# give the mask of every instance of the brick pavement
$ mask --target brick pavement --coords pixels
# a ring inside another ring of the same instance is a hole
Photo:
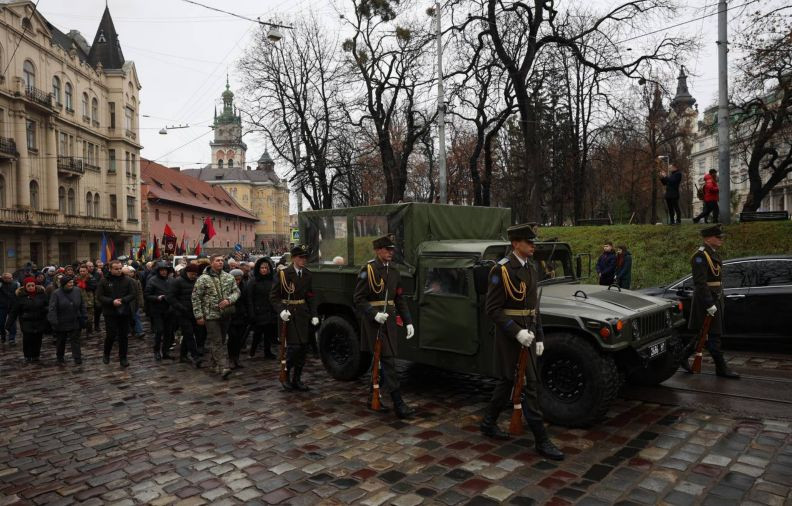
[[[562,464],[543,460],[534,453],[530,436],[502,443],[482,438],[476,429],[491,386],[487,380],[413,366],[404,395],[419,411],[419,417],[410,423],[373,413],[364,408],[366,382],[335,382],[325,374],[318,359],[310,359],[305,379],[314,389],[309,394],[289,395],[276,386],[276,362],[257,359],[245,362],[246,367],[226,383],[181,364],[153,362],[148,341],[132,340],[129,369],[102,365],[99,338],[85,345],[85,366],[54,367],[54,347],[47,341],[43,366],[23,366],[20,348],[0,347],[0,505],[15,504],[294,504],[435,505],[543,504],[707,504],[792,504],[792,426],[791,422],[732,417],[635,401],[618,401],[603,423],[587,430],[550,427],[550,434],[569,456]]]

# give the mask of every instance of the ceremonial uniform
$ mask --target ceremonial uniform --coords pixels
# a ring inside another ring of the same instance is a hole
[[[395,367],[395,358],[398,353],[398,328],[396,320],[398,314],[410,331],[408,338],[412,337],[412,321],[409,309],[403,297],[399,271],[392,265],[384,263],[378,257],[364,265],[359,273],[353,299],[361,319],[361,350],[373,353],[378,334],[381,341],[380,365],[381,369],[379,381],[384,391],[390,393],[399,416],[405,418],[414,414],[401,398],[399,382]],[[375,249],[385,248],[392,249],[396,247],[388,236],[375,240],[373,244]],[[388,316],[384,323],[378,323],[376,316],[385,312]]]
[[[308,390],[302,383],[301,376],[306,359],[307,349],[313,336],[317,313],[316,301],[312,286],[312,273],[306,268],[298,269],[292,264],[277,273],[270,292],[270,300],[277,314],[287,310],[290,314],[289,319],[285,323],[287,327],[287,382],[283,387],[289,389]],[[292,257],[299,256],[307,256],[307,251],[302,247],[297,247],[292,250]],[[285,324],[281,320],[280,325]]]
[[[516,368],[523,345],[528,349],[528,354],[521,405],[523,414],[534,435],[537,451],[545,457],[560,460],[564,457],[548,438],[543,422],[538,400],[540,381],[537,358],[544,350],[543,336],[537,289],[539,275],[536,263],[530,258],[522,258],[514,251],[494,266],[490,273],[485,309],[487,314],[495,325],[494,361],[494,376],[498,381],[492,395],[480,428],[484,435],[497,438],[505,438],[509,435],[497,428],[497,419],[504,406],[510,404],[510,398],[514,385]],[[535,238],[535,224],[514,225],[508,229],[509,238],[513,243],[523,241],[531,244]]]

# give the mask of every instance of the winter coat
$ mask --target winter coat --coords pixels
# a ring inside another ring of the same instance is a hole
[[[220,313],[219,303],[226,298],[233,306],[241,294],[233,276],[222,270],[216,274],[209,266],[202,275],[196,280],[192,295],[193,314],[197,320],[218,320],[226,317],[230,317],[234,310],[229,308]]]
[[[47,318],[54,332],[66,332],[80,329],[84,326],[87,319],[87,313],[85,304],[80,290],[75,287],[68,292],[61,288],[55,291],[50,298]]]
[[[703,190],[704,190],[704,202],[718,202],[719,198],[719,187],[717,181],[710,174],[706,174],[704,177],[705,182]]]
[[[132,309],[133,313],[137,312],[140,309],[145,307],[144,293],[144,289],[142,285],[140,280],[136,277],[132,277],[133,284],[135,288],[136,292],[136,299],[132,305]]]
[[[275,322],[277,318],[275,311],[270,301],[270,294],[274,277],[275,267],[273,261],[268,257],[262,257],[257,261],[253,270],[253,278],[245,285],[246,301],[248,305],[248,314],[253,324],[257,326],[261,326],[271,324]],[[270,271],[266,276],[262,276],[259,272],[260,265],[266,261],[270,266]]]
[[[392,357],[398,355],[399,331],[396,319],[397,314],[401,317],[404,325],[411,324],[412,320],[406,301],[402,296],[402,289],[400,273],[394,266],[386,267],[378,258],[370,261],[362,267],[357,279],[353,300],[361,320],[361,350],[368,352],[373,351],[377,335],[380,332],[382,347],[382,357]],[[375,315],[385,309],[385,295],[388,295],[387,312],[390,316],[382,326],[376,322]],[[316,303],[312,296],[314,315]],[[290,267],[286,272],[294,269]],[[381,285],[380,290],[375,288]]]
[[[630,251],[625,251],[619,259],[617,256],[617,265],[615,274],[617,283],[620,288],[630,289],[631,283],[631,275],[632,257]]]
[[[188,278],[186,270],[183,270],[179,275],[171,279],[168,285],[168,292],[166,295],[166,299],[171,308],[178,317],[190,318],[194,318],[192,302],[192,294],[196,281],[193,281]]]
[[[36,286],[36,290],[32,296],[25,291],[24,287],[20,287],[16,292],[16,300],[8,316],[6,324],[6,330],[12,327],[18,318],[21,330],[23,334],[33,334],[45,332],[48,328],[47,317],[49,301],[43,286]]]
[[[238,327],[245,327],[251,323],[248,315],[249,303],[247,299],[246,291],[244,286],[244,282],[240,282],[238,286],[240,293],[239,297],[234,305],[235,309],[230,321],[230,325]]]
[[[8,283],[0,280],[0,308],[10,310],[16,302],[16,291],[21,285],[16,281],[12,281]]]
[[[599,285],[609,285],[612,283],[615,271],[616,263],[616,254],[612,251],[610,252],[603,252],[599,258],[596,265],[596,271],[599,275]]]
[[[682,177],[682,173],[678,170],[672,172],[668,175],[660,178],[661,183],[666,186],[665,195],[665,199],[676,199],[680,198],[679,188],[681,183]]]
[[[711,322],[710,333],[721,335],[724,329],[724,296],[722,284],[722,261],[718,252],[707,245],[702,245],[691,258],[691,269],[694,288],[688,324],[688,329],[699,331],[704,322],[707,308],[715,305],[717,310]]]
[[[169,304],[165,298],[168,292],[169,277],[160,277],[158,273],[148,278],[144,291],[147,314],[152,317],[160,317],[166,315],[169,309]],[[161,301],[159,297],[163,297]]]
[[[123,274],[116,276],[110,274],[100,280],[96,293],[96,301],[102,306],[102,312],[106,315],[110,314],[121,315],[131,315],[138,293],[134,280]],[[119,307],[114,306],[113,301],[120,298],[122,303]]]
[[[302,275],[298,274],[293,264],[279,272],[270,293],[270,300],[277,314],[286,309],[290,312],[291,316],[287,324],[287,345],[308,344],[312,338],[315,328],[311,323],[312,318],[317,316],[317,302],[312,287],[312,273],[306,268],[302,268]],[[284,277],[279,276],[282,272]],[[291,294],[287,292],[293,290]]]

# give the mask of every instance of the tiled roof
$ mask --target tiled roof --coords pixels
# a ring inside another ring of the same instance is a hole
[[[185,174],[186,171],[178,171],[148,160],[141,158],[140,163],[142,181],[148,185],[148,198],[154,198],[168,201],[175,204],[210,210],[257,221],[257,217],[239,206],[234,200],[221,186],[211,185],[194,177]]]
[[[273,169],[265,170],[260,169],[254,170],[248,170],[241,167],[225,168],[211,168],[211,166],[207,166],[201,169],[188,169],[183,171],[191,176],[204,181],[249,181],[253,183],[271,183],[275,185],[282,185],[282,182]]]

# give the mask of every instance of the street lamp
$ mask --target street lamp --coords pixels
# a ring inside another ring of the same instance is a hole
[[[258,23],[264,26],[268,26],[269,28],[266,34],[267,39],[274,43],[278,42],[284,37],[279,29],[280,28],[289,29],[293,29],[293,27],[274,23],[261,21],[260,18],[257,18]]]
[[[160,135],[167,135],[168,131],[168,130],[189,128],[190,126],[187,124],[184,125],[166,126],[160,129],[159,132]]]

